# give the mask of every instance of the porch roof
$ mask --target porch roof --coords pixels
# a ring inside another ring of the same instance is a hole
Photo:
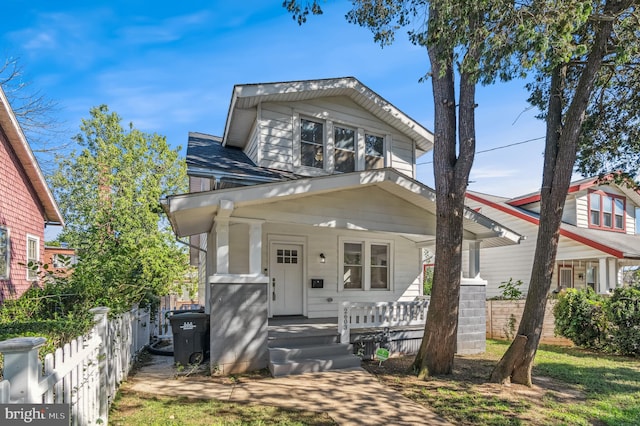
[[[170,196],[161,201],[175,233],[180,237],[210,232],[216,215],[226,216],[231,220],[250,220],[250,217],[234,217],[234,211],[241,209],[283,202],[301,201],[309,197],[352,190],[366,191],[371,190],[372,194],[384,194],[389,197],[372,196],[370,202],[382,206],[391,201],[398,200],[425,212],[425,218],[422,224],[401,223],[379,224],[374,228],[350,228],[365,230],[400,234],[419,244],[427,246],[434,243],[435,237],[434,226],[424,226],[430,216],[435,224],[435,191],[421,183],[397,172],[392,168],[349,173],[301,179],[211,191]],[[465,240],[483,241],[483,247],[503,246],[518,243],[522,236],[479,213],[467,208],[464,217]],[[320,223],[312,223],[316,226],[333,227],[349,227],[331,220],[327,220]],[[310,224],[309,220],[298,223]]]

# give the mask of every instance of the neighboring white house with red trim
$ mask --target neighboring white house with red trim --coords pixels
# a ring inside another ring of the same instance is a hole
[[[591,288],[600,293],[605,293],[624,284],[623,274],[627,270],[640,267],[640,230],[637,223],[640,218],[640,192],[614,183],[599,183],[594,177],[571,183],[565,204],[552,287],[553,291],[563,288]],[[480,213],[491,217],[505,226],[527,237],[520,245],[481,251],[482,277],[488,281],[487,297],[500,295],[499,285],[509,279],[522,280],[526,289],[529,281],[536,243],[540,208],[540,192],[510,199],[476,192],[467,191],[467,205]]]

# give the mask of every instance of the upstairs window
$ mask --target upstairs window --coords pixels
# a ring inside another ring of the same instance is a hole
[[[365,134],[365,170],[368,170],[382,168],[384,167],[384,138],[380,136],[368,134]]]
[[[594,192],[589,193],[589,227],[594,228],[619,231],[625,231],[625,199],[617,196],[605,193],[601,191]]]
[[[10,265],[10,245],[9,230],[4,227],[0,227],[0,280],[5,280],[9,279]]]
[[[301,165],[311,167],[322,169],[324,168],[324,139],[323,124],[321,123],[305,119],[300,119],[301,129]]]
[[[355,132],[353,129],[349,129],[336,126],[334,133],[334,141],[335,147],[334,151],[335,171],[342,172],[351,172],[355,171]]]

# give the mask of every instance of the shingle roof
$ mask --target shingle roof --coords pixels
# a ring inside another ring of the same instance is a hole
[[[295,179],[299,177],[292,173],[257,166],[240,148],[222,146],[222,137],[195,132],[189,132],[186,162],[190,175],[198,175],[206,171],[214,175],[220,175],[233,176],[234,180],[251,179],[269,180],[274,181]]]

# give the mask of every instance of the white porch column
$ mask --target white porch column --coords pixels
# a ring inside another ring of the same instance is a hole
[[[618,276],[617,259],[615,258],[608,258],[608,267],[609,285],[607,289],[607,290],[614,289],[619,286],[618,285]]]
[[[234,209],[234,202],[227,200],[220,200],[217,214],[214,219],[214,229],[216,241],[216,248],[215,252],[216,256],[216,274],[229,274],[229,219]]]
[[[216,274],[229,274],[229,219],[220,219],[216,218],[214,227],[216,243]]]
[[[257,275],[262,273],[262,222],[257,223],[251,223],[249,230],[249,244],[250,248],[249,255],[249,273]]]
[[[469,241],[469,256],[468,269],[469,278],[479,278],[480,274],[480,249],[481,241]]]
[[[598,288],[597,293],[607,293],[608,286],[607,259],[605,258],[600,258],[599,260],[598,273],[599,277],[598,278]]]

